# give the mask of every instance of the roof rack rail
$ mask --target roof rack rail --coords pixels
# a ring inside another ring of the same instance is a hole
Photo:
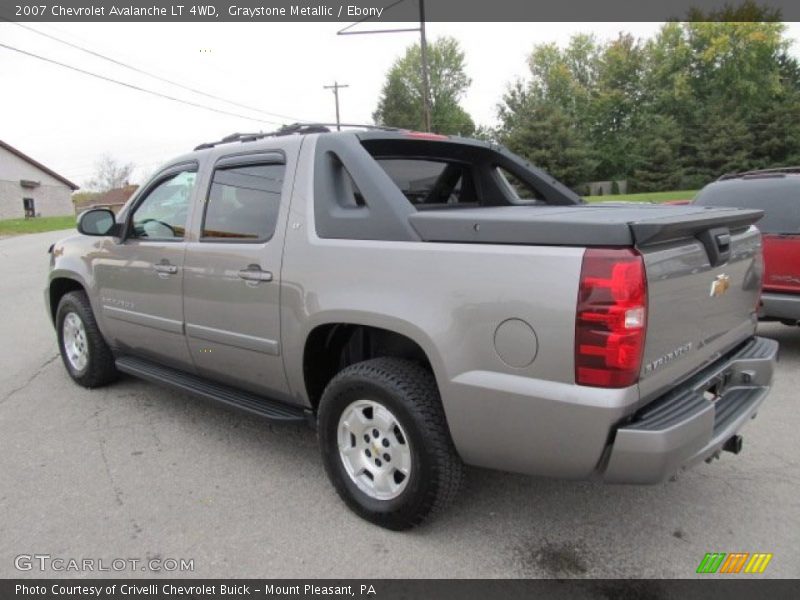
[[[194,150],[199,150],[211,148],[221,144],[236,142],[247,142],[265,138],[295,134],[301,135],[315,133],[327,133],[332,131],[332,128],[342,127],[347,128],[360,128],[373,130],[396,131],[403,131],[399,128],[377,125],[356,124],[342,123],[338,124],[332,123],[292,123],[294,124],[285,125],[274,131],[268,132],[246,133],[234,133],[226,136],[219,141],[203,143],[194,148]]]
[[[764,169],[751,170],[739,172],[734,172],[721,175],[716,181],[721,181],[738,178],[751,177],[755,177],[765,175],[779,175],[800,173],[800,166],[789,166],[787,167],[780,167]]]

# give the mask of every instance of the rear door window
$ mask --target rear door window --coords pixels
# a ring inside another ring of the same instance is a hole
[[[264,242],[272,237],[276,228],[285,169],[284,164],[249,164],[215,169],[206,204],[201,234],[201,239],[207,241],[253,242]]]

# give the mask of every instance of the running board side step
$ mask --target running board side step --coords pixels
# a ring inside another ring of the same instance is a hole
[[[222,384],[210,381],[201,377],[157,364],[148,360],[127,356],[116,358],[115,362],[117,370],[142,379],[171,387],[198,396],[228,405],[275,422],[284,423],[298,423],[311,421],[311,413],[299,407],[296,407]]]

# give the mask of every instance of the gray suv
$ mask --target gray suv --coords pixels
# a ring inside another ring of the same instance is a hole
[[[360,516],[392,530],[411,527],[454,499],[467,464],[538,475],[632,483],[656,483],[689,466],[741,448],[740,428],[754,416],[770,389],[778,344],[755,336],[762,271],[761,238],[754,225],[762,212],[727,208],[587,205],[564,185],[501,147],[479,141],[379,128],[335,132],[322,125],[296,125],[271,134],[234,134],[169,162],[116,215],[100,208],[80,215],[77,235],[54,244],[45,298],[68,374],[79,384],[92,388],[113,382],[121,372],[164,384],[280,422],[307,421],[316,425],[325,468],[340,497]]]

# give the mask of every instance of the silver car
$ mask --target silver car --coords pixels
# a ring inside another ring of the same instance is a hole
[[[307,421],[317,426],[323,462],[334,487],[352,510],[372,522],[393,529],[410,528],[454,499],[467,464],[538,475],[632,483],[658,482],[695,463],[741,449],[740,428],[754,416],[770,389],[778,344],[754,336],[762,271],[761,237],[754,225],[761,211],[722,208],[588,205],[550,176],[499,146],[472,140],[378,128],[334,132],[323,126],[297,125],[269,134],[236,134],[172,160],[143,185],[118,215],[99,208],[80,215],[77,235],[54,244],[45,298],[68,374],[86,388],[110,384],[122,372],[167,385],[280,422]]]

